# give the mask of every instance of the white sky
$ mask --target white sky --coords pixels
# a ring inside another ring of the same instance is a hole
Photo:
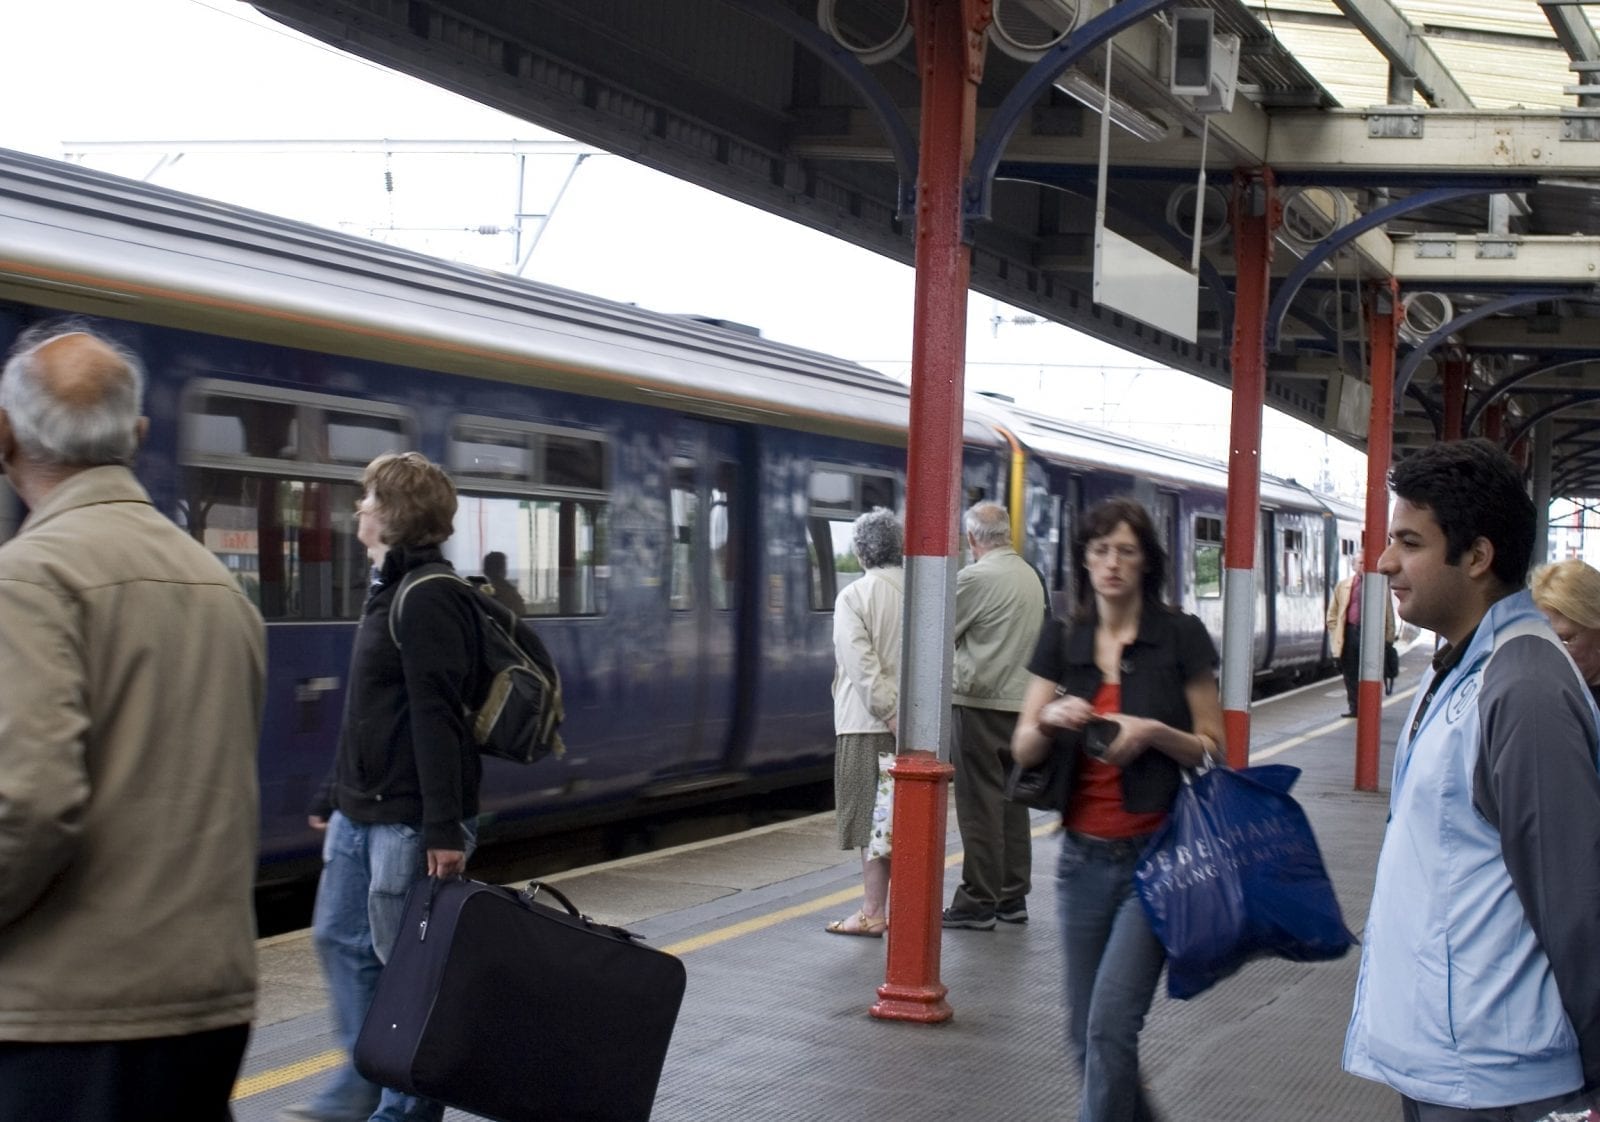
[[[553,140],[534,126],[305,39],[232,0],[53,0],[10,6],[0,50],[0,146],[58,157],[67,143],[116,140],[445,139]],[[582,162],[540,238],[525,276],[665,312],[690,312],[754,325],[768,337],[869,364],[903,379],[909,375],[912,325],[912,271],[904,265],[602,153]],[[515,268],[512,236],[466,233],[486,224],[509,229],[517,209],[515,160],[509,156],[239,154],[194,150],[156,171],[157,153],[90,156],[86,165],[219,199],[507,271]],[[1033,408],[1226,458],[1229,406],[1226,392],[1054,324],[1016,322],[1021,312],[975,295],[969,305],[967,388],[1004,391]],[[1321,432],[1268,410],[1263,449],[1266,470],[1314,484],[1324,480],[1353,498],[1364,491],[1365,457]],[[572,162],[564,156],[530,158],[523,207],[532,214],[548,210]]]

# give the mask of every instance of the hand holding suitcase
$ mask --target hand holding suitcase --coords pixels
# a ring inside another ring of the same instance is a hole
[[[401,930],[354,1049],[355,1068],[376,1083],[434,1099],[499,1122],[643,1122],[648,1118],[686,983],[685,969],[679,959],[638,943],[630,932],[590,921],[553,887],[532,884],[527,894],[468,880],[428,880],[410,890]],[[565,906],[559,911],[535,900],[545,892]]]

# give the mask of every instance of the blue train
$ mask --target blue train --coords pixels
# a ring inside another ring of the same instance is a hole
[[[462,502],[448,553],[462,573],[480,573],[484,554],[499,550],[565,677],[568,755],[527,769],[487,760],[485,839],[625,816],[645,806],[815,781],[831,769],[831,604],[851,576],[848,525],[872,506],[903,508],[908,396],[903,386],[864,368],[713,323],[661,315],[414,254],[48,160],[0,151],[0,346],[33,321],[66,313],[85,315],[138,351],[148,364],[151,435],[138,469],[159,506],[236,572],[268,621],[270,681],[261,755],[263,880],[302,874],[316,855],[303,810],[332,757],[352,636],[369,577],[352,516],[362,466],[383,450],[419,449],[452,471]],[[962,471],[967,500],[993,496],[1012,507],[1021,544],[1063,611],[1073,596],[1068,544],[1080,511],[1104,496],[1131,491],[1152,508],[1174,556],[1171,594],[1221,634],[1224,466],[1027,412],[975,394],[967,407]],[[1263,480],[1256,673],[1303,676],[1327,666],[1323,607],[1360,540],[1360,512],[1286,481]],[[13,532],[20,513],[9,493],[0,515],[0,541]]]

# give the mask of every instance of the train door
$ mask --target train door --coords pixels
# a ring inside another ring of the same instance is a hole
[[[665,688],[657,692],[660,709],[653,722],[658,731],[658,781],[719,773],[728,757],[738,702],[738,564],[741,528],[738,464],[738,434],[734,427],[684,418],[678,420],[669,471],[669,618]]]
[[[1055,539],[1050,544],[1046,557],[1046,582],[1049,590],[1052,612],[1059,618],[1068,618],[1073,611],[1076,593],[1076,575],[1073,567],[1072,550],[1081,512],[1081,480],[1064,472],[1052,471],[1049,480],[1049,500],[1055,512]]]
[[[1167,585],[1164,591],[1169,603],[1180,603],[1180,588],[1179,571],[1175,560],[1178,555],[1180,539],[1178,521],[1178,505],[1176,493],[1168,491],[1158,491],[1153,497],[1150,509],[1158,537],[1166,551],[1168,559]]]

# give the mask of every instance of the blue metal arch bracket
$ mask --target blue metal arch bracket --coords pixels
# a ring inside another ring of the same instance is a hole
[[[1425,190],[1373,210],[1332,232],[1303,258],[1278,286],[1268,311],[1266,345],[1269,352],[1277,349],[1283,321],[1291,304],[1311,275],[1340,249],[1364,233],[1382,226],[1392,219],[1414,210],[1472,196],[1503,191],[1504,187],[1473,186],[1437,188]]]
[[[903,220],[914,207],[919,158],[916,138],[897,105],[866,65],[817,25],[777,0],[723,0],[783,29],[834,69],[862,98],[884,129],[900,178],[898,197],[899,215]]]
[[[1452,335],[1481,320],[1495,314],[1532,303],[1552,299],[1552,294],[1547,291],[1530,292],[1518,291],[1493,299],[1456,317],[1432,333],[1408,354],[1397,370],[1395,391],[1397,398],[1406,388],[1418,368],[1432,353]],[[1563,292],[1559,298],[1586,300],[1593,298],[1593,290],[1582,289]]]
[[[1470,433],[1488,406],[1509,393],[1518,385],[1535,377],[1570,366],[1581,365],[1596,361],[1593,356],[1585,357],[1566,357],[1533,363],[1521,370],[1509,375],[1485,389],[1466,412],[1463,420],[1462,429],[1463,433]]]
[[[1179,0],[1123,0],[1079,28],[1035,62],[1012,89],[991,116],[985,131],[975,146],[964,190],[964,217],[969,236],[973,225],[990,217],[994,176],[1005,147],[1023,116],[1055,79],[1084,55],[1145,18],[1175,4]]]
[[[1527,416],[1519,427],[1508,434],[1504,442],[1506,448],[1514,448],[1539,422],[1571,408],[1600,401],[1600,391],[1578,391],[1566,400],[1558,402],[1535,411]]]

